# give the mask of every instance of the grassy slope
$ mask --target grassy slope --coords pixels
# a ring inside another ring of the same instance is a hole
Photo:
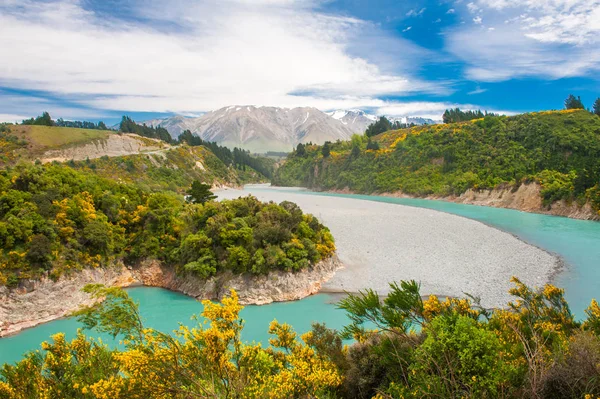
[[[97,130],[61,127],[39,126],[31,126],[15,125],[11,127],[11,133],[20,138],[27,140],[30,144],[36,148],[45,149],[58,148],[73,145],[77,145],[87,143],[92,141],[105,139],[114,132],[103,130]]]
[[[305,158],[292,156],[279,168],[273,181],[279,185],[305,186],[320,189],[348,189],[364,193],[400,191],[417,196],[433,195],[444,196],[460,194],[471,188],[482,189],[509,185],[516,186],[523,182],[534,180],[541,182],[543,199],[548,203],[559,199],[589,201],[598,209],[600,205],[600,118],[584,110],[552,111],[519,115],[511,117],[488,117],[480,120],[444,125],[423,126],[387,132],[375,137],[380,146],[379,151],[365,150],[366,142],[362,139],[360,154],[351,156],[352,143],[346,142],[333,144],[330,158],[323,159],[320,146],[309,147]]]

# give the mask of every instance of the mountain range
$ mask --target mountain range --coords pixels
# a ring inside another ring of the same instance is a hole
[[[338,110],[326,113],[311,107],[283,108],[275,107],[229,106],[205,114],[199,117],[174,116],[162,119],[156,119],[144,121],[146,125],[160,126],[168,130],[175,139],[186,129],[207,141],[213,141],[228,147],[240,147],[254,152],[263,153],[270,151],[290,152],[298,143],[311,143],[322,144],[326,141],[348,140],[354,133],[361,133],[378,118],[361,110]],[[402,118],[401,123],[434,124],[434,120],[419,118]]]

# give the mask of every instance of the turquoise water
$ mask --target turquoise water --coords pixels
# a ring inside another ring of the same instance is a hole
[[[241,312],[241,317],[246,323],[241,337],[246,341],[268,343],[268,325],[274,318],[283,323],[292,324],[297,332],[302,333],[309,331],[313,321],[324,322],[329,326],[339,328],[349,323],[345,313],[337,309],[334,304],[340,296],[319,294],[304,299],[300,301],[276,303],[262,306],[246,306]],[[146,326],[165,332],[176,330],[180,323],[192,327],[198,324],[190,318],[202,312],[203,308],[201,303],[187,296],[160,288],[148,287],[138,287],[128,289],[130,296],[140,303],[140,312]],[[39,348],[39,344],[57,332],[64,332],[69,340],[74,338],[77,330],[82,325],[73,318],[55,320],[27,330],[16,335],[0,339],[0,363],[11,363],[20,359],[25,352]],[[102,335],[88,331],[87,335],[101,337],[103,341],[111,346],[118,345],[118,341],[107,335]]]
[[[513,210],[458,204],[440,201],[357,195],[318,193],[294,190],[295,193],[335,196],[362,199],[434,209],[475,219],[513,234],[530,243],[562,256],[568,268],[558,276],[556,284],[566,289],[567,298],[576,315],[581,317],[591,298],[600,298],[600,223],[543,215],[526,213]],[[329,327],[339,329],[348,322],[345,314],[334,306],[338,297],[323,294],[313,296],[296,302],[278,303],[262,306],[248,306],[241,312],[246,326],[242,335],[244,340],[266,343],[268,338],[267,330],[270,322],[274,319],[292,324],[299,333],[308,332],[312,321],[326,322]],[[191,316],[201,312],[203,305],[188,297],[161,288],[129,288],[130,295],[140,302],[140,310],[147,326],[164,331],[171,331],[177,328],[179,322],[192,326]],[[39,348],[39,344],[56,332],[65,332],[71,339],[80,325],[73,319],[63,319],[44,324],[22,332],[15,336],[0,339],[0,363],[17,361],[27,351]],[[103,336],[103,340],[113,346],[117,343],[109,337]],[[252,190],[273,190],[268,188],[256,188]]]

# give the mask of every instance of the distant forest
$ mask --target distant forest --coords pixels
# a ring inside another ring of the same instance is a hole
[[[22,121],[22,125],[33,125],[52,126],[74,128],[79,128],[97,130],[109,130],[103,121],[99,121],[97,124],[93,122],[85,121],[66,121],[61,118],[55,121],[52,118],[48,112],[44,112],[41,116],[34,118],[27,119]]]
[[[120,132],[137,134],[141,136],[150,138],[157,139],[164,141],[170,144],[175,144],[176,142],[171,136],[169,132],[165,128],[161,127],[148,126],[144,124],[141,125],[135,122],[134,120],[127,116],[123,116],[119,128]]]
[[[252,156],[248,150],[235,147],[233,151],[226,147],[219,145],[215,142],[204,141],[199,137],[191,133],[191,130],[185,130],[178,138],[179,143],[186,143],[191,146],[204,146],[210,149],[225,165],[235,167],[236,169],[245,171],[248,166],[268,178],[272,178],[274,169],[273,161],[264,157],[258,157]]]

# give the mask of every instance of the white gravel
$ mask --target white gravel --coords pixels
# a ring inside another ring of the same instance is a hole
[[[462,296],[466,293],[481,297],[483,306],[494,307],[504,306],[511,298],[507,291],[512,285],[509,281],[512,276],[516,276],[529,285],[540,286],[550,281],[560,262],[558,258],[511,235],[474,220],[433,210],[355,199],[305,194],[298,193],[298,189],[265,188],[258,186],[247,186],[243,191],[230,189],[217,191],[218,198],[234,198],[251,194],[263,201],[280,202],[286,200],[297,203],[305,212],[314,214],[330,229],[336,241],[338,254],[345,267],[337,272],[333,278],[323,286],[323,291],[337,292],[342,291],[356,292],[361,289],[372,288],[382,294],[389,292],[389,282],[413,279],[420,282],[422,295],[433,294],[444,296]]]

